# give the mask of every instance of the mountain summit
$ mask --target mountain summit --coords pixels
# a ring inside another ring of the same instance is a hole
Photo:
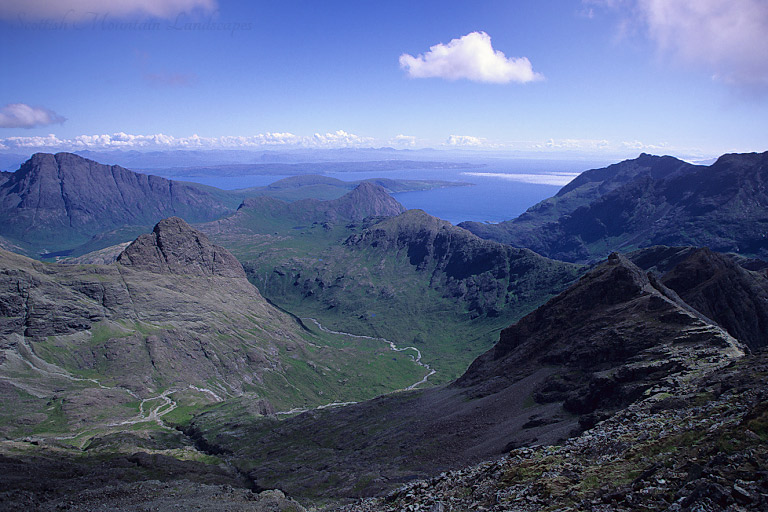
[[[768,152],[762,153],[722,155],[712,166],[696,166],[668,156],[658,157],[644,154],[636,159],[585,172],[563,188],[554,196],[532,207],[516,219],[491,226],[469,221],[460,225],[481,237],[531,249],[545,256],[566,261],[595,261],[616,250],[627,251],[655,245],[708,247],[715,251],[732,252],[763,257],[768,255],[768,169]]]
[[[232,254],[222,247],[212,244],[206,235],[193,229],[183,220],[177,217],[173,217],[159,221],[152,233],[141,235],[116,258],[118,263],[138,269],[159,273],[189,274],[196,275],[212,275],[224,277],[245,278],[245,273],[242,266]]]
[[[363,182],[350,192],[337,199],[324,201],[316,199],[304,199],[289,203],[281,200],[267,197],[250,198],[243,201],[238,211],[245,211],[255,214],[286,217],[304,221],[327,221],[332,222],[343,221],[359,221],[371,216],[386,217],[393,216],[403,213],[406,209],[381,186],[367,182]]]
[[[165,217],[180,216],[191,222],[209,221],[225,214],[228,210],[209,194],[191,185],[154,176],[136,173],[118,166],[104,165],[70,153],[36,153],[15,172],[0,180],[0,235],[29,246],[36,252],[51,247],[72,247],[83,243],[96,234],[128,225],[149,227]]]

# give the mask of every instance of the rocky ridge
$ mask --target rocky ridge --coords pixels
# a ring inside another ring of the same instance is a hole
[[[353,251],[368,251],[380,255],[388,255],[429,276],[430,287],[439,291],[445,297],[466,303],[466,307],[476,315],[498,316],[502,310],[544,295],[549,291],[560,289],[575,278],[578,268],[542,257],[526,249],[518,249],[482,239],[420,210],[410,210],[400,215],[383,220],[348,238],[343,244]]]
[[[207,276],[217,276],[235,278],[245,278],[243,267],[231,253],[222,247],[212,244],[204,234],[191,228],[185,221],[177,217],[171,217],[162,220],[156,225],[152,233],[141,235],[120,254],[116,260],[121,265],[157,273],[166,273]]]
[[[453,385],[411,393],[396,395],[331,411],[315,411],[278,423],[224,428],[206,439],[212,444],[230,448],[241,460],[247,460],[252,478],[263,487],[278,485],[296,495],[348,497],[377,493],[414,474],[434,474],[475,461],[492,458],[515,448],[540,444],[557,444],[630,406],[662,393],[685,396],[690,381],[713,374],[744,356],[745,347],[712,321],[682,301],[675,293],[621,255],[615,254],[565,291],[502,332],[498,344],[475,361]],[[329,477],[335,485],[322,486]]]
[[[122,167],[105,165],[68,153],[47,154],[38,152],[0,184],[0,235],[34,251],[67,249],[88,241],[92,236],[126,225],[139,225],[150,226],[162,219],[174,215],[183,217],[191,222],[208,221],[219,217],[231,211],[207,192],[188,184],[148,175],[135,173]]]
[[[431,479],[412,482],[386,496],[335,509],[347,512],[386,511],[455,511],[472,510],[530,512],[543,510],[603,512],[649,510],[666,510],[672,512],[765,510],[768,505],[768,450],[764,441],[768,435],[768,354],[762,352],[705,375],[693,375],[674,386],[662,383],[650,390],[646,397],[561,445],[516,448],[500,459],[441,474]]]
[[[588,273],[566,291],[503,331],[495,347],[477,359],[455,385],[472,389],[474,394],[484,394],[504,387],[530,373],[532,368],[557,366],[560,370],[547,379],[534,395],[537,402],[562,402],[565,410],[582,416],[581,423],[586,425],[632,403],[661,380],[674,373],[699,371],[708,366],[715,367],[744,354],[744,346],[721,328],[685,303],[673,292],[621,255],[613,253],[607,261]],[[715,361],[710,366],[705,360]]]
[[[460,224],[480,236],[531,249],[546,256],[567,261],[595,261],[616,250],[627,251],[654,245],[679,245],[707,247],[720,252],[733,252],[762,257],[768,256],[768,242],[764,236],[768,226],[768,152],[744,154],[725,154],[710,166],[695,166],[670,157],[657,157],[646,155],[601,169],[587,171],[567,185],[555,196],[536,205],[516,219],[493,225],[466,223]]]

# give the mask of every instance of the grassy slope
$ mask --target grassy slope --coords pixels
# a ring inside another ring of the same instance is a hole
[[[414,363],[408,353],[395,353],[381,341],[352,339],[304,327],[288,315],[275,310],[256,295],[247,296],[248,283],[234,283],[229,297],[226,284],[209,280],[196,286],[193,278],[121,273],[109,266],[43,264],[5,252],[2,265],[18,275],[34,309],[43,307],[48,299],[56,300],[56,311],[103,311],[101,305],[80,291],[102,289],[115,296],[124,284],[134,292],[131,300],[110,306],[109,318],[94,316],[90,320],[75,322],[77,329],[41,336],[9,335],[0,349],[0,394],[5,405],[0,413],[0,434],[11,439],[31,435],[49,437],[71,433],[78,434],[68,442],[79,445],[114,431],[163,429],[145,414],[164,403],[158,396],[167,391],[178,407],[167,418],[181,423],[213,402],[212,393],[193,388],[209,388],[223,398],[233,398],[244,392],[247,400],[266,399],[278,410],[363,400],[416,383],[427,371]],[[163,310],[159,303],[175,303],[174,310]],[[199,323],[199,311],[207,311],[206,322]],[[139,418],[140,401],[144,399],[144,419]],[[8,325],[16,322],[12,315],[1,319]]]
[[[450,295],[434,281],[440,278],[441,270],[420,268],[412,264],[406,251],[384,250],[363,246],[355,247],[344,243],[350,236],[361,233],[380,219],[348,224],[311,223],[274,215],[267,211],[240,210],[237,224],[217,233],[215,228],[204,229],[218,243],[225,246],[243,262],[249,278],[269,300],[298,316],[316,318],[325,326],[334,330],[385,338],[393,341],[399,346],[415,346],[421,350],[425,361],[439,372],[429,380],[434,383],[448,382],[462,373],[473,359],[497,341],[499,331],[539,305],[558,290],[555,285],[514,302],[517,284],[511,283],[506,295],[514,300],[500,308],[497,315],[486,315],[472,309],[468,301]],[[567,270],[575,277],[576,267]],[[414,221],[417,225],[425,219],[419,218]]]

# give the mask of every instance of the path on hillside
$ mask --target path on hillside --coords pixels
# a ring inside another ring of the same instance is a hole
[[[428,364],[421,361],[422,355],[418,348],[411,346],[401,348],[391,341],[381,337],[375,337],[331,330],[323,326],[317,319],[308,317],[300,319],[311,321],[323,332],[331,334],[344,336],[361,339],[366,339],[386,343],[392,351],[399,352],[410,350],[416,351],[416,356],[411,359],[418,365],[428,370],[428,373],[419,381],[404,388],[392,391],[393,392],[412,390],[427,382],[430,376],[435,374],[436,370],[432,369]],[[318,410],[327,408],[344,406],[359,403],[357,402],[335,402],[311,408],[296,408],[286,411],[280,411],[275,413],[278,415],[287,415],[305,412],[314,409]]]
[[[72,434],[50,437],[59,440],[70,440],[101,428],[113,429],[117,427],[129,426],[145,422],[154,422],[162,428],[176,431],[163,422],[162,417],[177,408],[177,402],[170,397],[176,393],[188,389],[209,395],[216,403],[224,400],[211,389],[190,385],[186,387],[168,389],[159,394],[142,399],[132,390],[119,385],[109,386],[93,378],[77,377],[67,370],[57,365],[44,360],[36,355],[25,339],[19,343],[21,350],[10,354],[11,358],[17,363],[23,364],[31,370],[46,377],[54,379],[58,378],[68,380],[72,382],[81,382],[96,385],[100,389],[124,392],[133,397],[140,400],[138,414],[133,417],[120,421],[93,426]],[[31,389],[14,379],[2,376],[0,380],[7,381],[17,388],[28,392],[34,396],[39,396],[37,390]]]

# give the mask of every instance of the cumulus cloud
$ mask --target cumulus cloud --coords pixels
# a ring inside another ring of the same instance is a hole
[[[416,136],[411,136],[399,134],[387,142],[391,145],[402,146],[407,146],[412,147],[416,145]]]
[[[121,18],[140,15],[171,19],[182,13],[190,11],[214,11],[217,6],[217,0],[111,0],[107,2],[99,0],[3,0],[0,4],[0,18],[16,21],[19,17],[26,20],[35,20],[54,19],[73,22],[91,21],[99,14],[108,14],[112,17]]]
[[[768,89],[768,2],[763,0],[584,0],[585,4],[599,5],[622,13],[626,19],[621,23],[624,28],[633,21],[640,24],[639,28],[655,43],[660,54],[677,62],[701,67],[711,73],[713,78],[732,85],[763,88]]]
[[[31,128],[55,124],[61,124],[65,122],[65,118],[48,109],[40,107],[35,107],[22,103],[12,103],[0,108],[0,128]]]
[[[323,134],[315,133],[311,140],[307,141],[307,145],[312,145],[322,147],[326,146],[339,147],[359,146],[365,144],[371,143],[373,139],[369,137],[363,137],[353,134],[348,133],[342,130],[339,130],[335,132]]]
[[[534,148],[539,149],[573,150],[596,150],[609,148],[611,144],[608,140],[602,139],[548,139],[546,142],[534,144]]]
[[[369,144],[375,139],[360,136],[340,130],[335,132],[310,136],[298,136],[291,133],[271,132],[247,136],[202,137],[196,134],[186,137],[176,137],[165,134],[129,134],[122,132],[110,134],[81,135],[68,139],[61,139],[52,134],[47,136],[23,137],[17,136],[0,139],[0,149],[27,149],[34,148],[48,150],[79,150],[88,149],[97,150],[120,149],[218,149],[222,148],[243,149],[250,149],[279,146],[325,148],[354,147]]]
[[[405,53],[400,56],[399,61],[401,67],[411,78],[424,78],[435,77],[451,80],[466,79],[479,82],[502,83],[525,83],[543,79],[542,75],[533,71],[532,65],[526,57],[514,58],[507,58],[504,53],[493,49],[490,36],[484,32],[473,32],[444,44],[437,44],[431,47],[428,52],[415,57]]]
[[[459,135],[450,135],[447,140],[445,144],[449,146],[462,147],[477,147],[485,145],[487,141],[485,138],[481,138],[473,136]]]

